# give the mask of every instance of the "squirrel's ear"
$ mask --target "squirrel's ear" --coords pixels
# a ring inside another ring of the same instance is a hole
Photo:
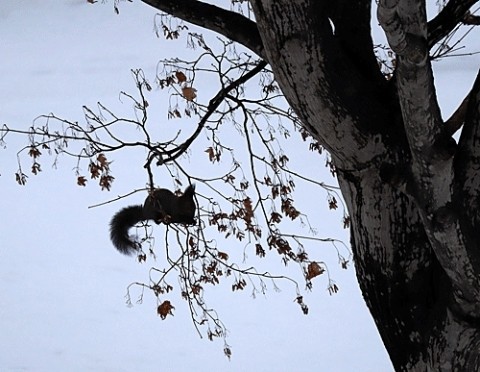
[[[184,192],[184,194],[191,194],[193,195],[195,191],[195,184],[193,183],[188,186],[187,187]]]

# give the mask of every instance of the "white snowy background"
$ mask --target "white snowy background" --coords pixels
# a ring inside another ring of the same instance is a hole
[[[128,283],[147,279],[149,263],[143,265],[116,252],[108,239],[108,221],[127,201],[91,209],[86,208],[145,185],[146,179],[139,162],[123,160],[111,165],[116,179],[111,193],[103,192],[92,182],[85,188],[77,187],[72,169],[75,162],[62,157],[57,169],[51,168],[49,158],[42,158],[43,172],[38,176],[30,175],[26,187],[15,183],[16,151],[26,144],[24,137],[8,135],[6,149],[0,149],[0,371],[280,371],[391,371],[392,367],[358,287],[352,265],[347,271],[338,268],[331,247],[321,247],[340,291],[331,297],[320,280],[305,298],[311,312],[305,317],[294,302],[295,292],[288,283],[278,282],[281,292],[270,289],[265,296],[250,297],[249,293],[232,293],[228,282],[207,291],[208,304],[216,309],[229,331],[228,342],[234,353],[230,361],[222,354],[223,342],[200,339],[191,322],[187,306],[178,299],[173,316],[163,321],[156,315],[156,303],[148,292],[143,304],[127,308],[124,297]],[[94,106],[98,100],[112,108],[126,109],[117,96],[121,90],[134,92],[130,68],[142,68],[149,79],[153,80],[158,59],[191,53],[182,42],[171,43],[156,37],[153,31],[153,18],[155,10],[136,0],[132,3],[120,2],[120,15],[113,13],[113,1],[91,5],[84,0],[2,0],[0,6],[0,124],[27,129],[38,115],[51,113],[73,120],[83,120],[82,105]],[[478,55],[444,62],[436,70],[443,113],[448,116],[468,91],[480,63]],[[348,241],[348,233],[342,229],[339,216],[325,210],[319,216],[323,228],[319,234]],[[323,162],[305,150],[305,144],[295,137],[291,144],[305,162]],[[271,267],[283,268],[276,254],[269,254]],[[155,103],[166,121],[167,105],[167,101]],[[141,203],[144,196],[138,195],[128,200],[128,204]],[[478,35],[468,38],[480,49]],[[299,270],[292,266],[291,273]]]

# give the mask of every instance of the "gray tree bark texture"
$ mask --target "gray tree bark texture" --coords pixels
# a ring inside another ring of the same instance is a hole
[[[332,155],[351,218],[351,242],[361,290],[396,370],[401,371],[480,371],[480,74],[457,113],[448,122],[442,119],[437,101],[429,53],[430,48],[445,36],[469,14],[469,9],[479,0],[451,0],[435,18],[427,22],[424,0],[380,0],[377,6],[377,17],[396,56],[396,69],[393,78],[387,81],[381,73],[375,57],[370,27],[372,0],[251,0],[256,22],[227,10],[195,0],[143,0],[148,4],[162,11],[219,33],[244,45],[270,64],[283,93],[305,127]],[[452,140],[452,132],[462,126],[459,142]]]

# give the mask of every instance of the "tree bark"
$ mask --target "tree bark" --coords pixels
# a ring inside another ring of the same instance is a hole
[[[435,19],[427,23],[424,0],[380,0],[378,7],[378,18],[397,57],[395,77],[388,81],[383,78],[376,61],[370,28],[371,0],[349,0],[251,0],[256,23],[235,16],[234,29],[227,27],[232,11],[215,11],[215,21],[206,17],[208,6],[199,1],[181,1],[197,6],[195,16],[179,9],[178,1],[144,1],[171,14],[216,31],[244,44],[268,62],[283,93],[305,127],[333,156],[341,189],[351,217],[351,240],[359,284],[395,368],[399,371],[480,371],[480,175],[480,76],[476,81],[462,115],[464,125],[458,145],[451,137],[451,127],[444,125],[437,100],[428,50],[459,23],[475,1],[452,1]],[[243,30],[237,29],[238,24],[246,26]]]

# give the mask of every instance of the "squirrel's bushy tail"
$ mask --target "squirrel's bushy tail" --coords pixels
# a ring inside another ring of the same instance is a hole
[[[110,238],[117,250],[123,254],[130,255],[137,251],[137,244],[131,240],[128,233],[130,228],[144,219],[143,208],[140,204],[133,206],[129,206],[122,209],[113,216],[110,225]]]

